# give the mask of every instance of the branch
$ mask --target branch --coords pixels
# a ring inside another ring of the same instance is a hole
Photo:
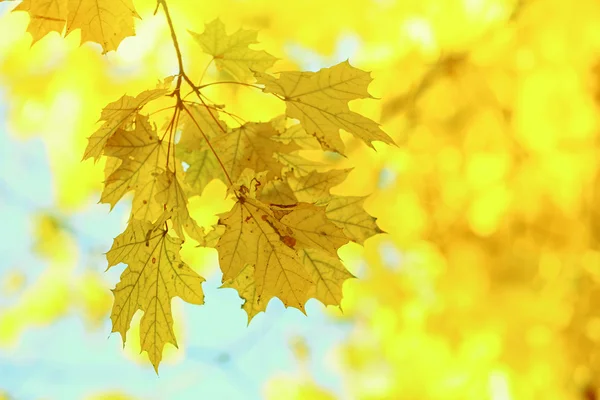
[[[208,138],[183,102],[180,91],[182,82],[185,81],[193,90],[199,99],[206,108],[212,118],[219,127],[223,133],[227,133],[221,125],[219,121],[202,98],[199,88],[194,84],[184,71],[182,54],[166,0],[157,0],[157,4],[162,6],[166,17],[174,47],[176,52],[178,62],[179,72],[175,88],[172,94],[176,97],[177,101],[176,111],[175,111],[172,122],[173,122],[178,114],[178,110],[182,109],[187,112],[198,128],[210,149],[215,156],[224,172],[230,184],[233,185],[233,182],[222,162]],[[168,164],[168,155],[167,157],[167,166]]]

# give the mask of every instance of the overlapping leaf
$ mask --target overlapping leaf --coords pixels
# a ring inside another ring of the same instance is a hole
[[[178,143],[179,150],[183,152],[189,152],[201,149],[206,146],[206,138],[211,139],[222,133],[228,132],[227,124],[219,118],[219,114],[216,108],[208,108],[208,106],[195,105],[186,107],[189,113],[184,113],[180,119],[181,137]]]
[[[266,182],[260,194],[259,198],[262,202],[283,205],[292,205],[298,202],[298,200],[286,180],[278,178]]]
[[[132,124],[141,108],[151,101],[159,98],[167,93],[168,89],[160,86],[159,88],[145,91],[136,96],[135,98],[127,95],[122,96],[120,99],[107,105],[103,110],[101,114],[100,121],[104,121],[103,125],[92,135],[88,139],[88,145],[85,150],[83,160],[94,157],[96,162],[102,154],[105,146],[109,138],[120,128],[126,128]]]
[[[249,168],[255,171],[267,171],[269,175],[275,177],[280,175],[281,169],[285,166],[273,155],[298,150],[298,146],[292,143],[288,144],[273,140],[274,136],[278,135],[272,124],[268,123],[248,123],[230,131],[218,135],[211,140],[212,150],[205,144],[202,149],[189,152],[181,151],[177,155],[190,166],[187,172],[186,182],[194,188],[195,193],[201,193],[204,187],[213,179],[221,179],[224,183],[228,183],[227,175],[232,181],[237,181],[244,169]],[[214,154],[213,149],[217,149],[218,153]]]
[[[355,99],[370,98],[367,88],[371,80],[370,74],[353,67],[346,61],[329,68],[324,68],[317,72],[281,72],[278,78],[259,72],[255,73],[257,82],[265,86],[264,91],[278,95],[286,102],[286,116],[299,120],[306,132],[314,136],[319,142],[324,150],[335,151],[344,154],[344,145],[339,134],[340,128],[351,133],[372,147],[371,141],[381,141],[386,143],[393,144],[391,138],[383,132],[377,123],[349,109],[348,102]]]

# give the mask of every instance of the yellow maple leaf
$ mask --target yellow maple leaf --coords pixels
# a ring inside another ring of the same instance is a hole
[[[253,317],[259,313],[265,311],[268,302],[263,300],[257,295],[255,279],[255,267],[251,264],[246,264],[238,273],[238,274],[230,279],[224,281],[220,288],[231,288],[236,290],[241,298],[245,300],[241,307],[248,314],[248,325]]]
[[[298,203],[292,207],[280,207],[272,204],[270,208],[281,227],[277,227],[278,231],[287,233],[293,238],[297,248],[313,249],[317,249],[332,256],[337,256],[337,250],[349,241],[341,229],[340,229],[328,220],[324,208],[308,203]],[[254,203],[257,206],[263,206],[253,199],[247,199],[246,203],[250,204]]]
[[[219,224],[225,226],[225,231],[216,246],[223,275],[224,287],[234,287],[246,302],[243,307],[248,313],[249,321],[257,313],[264,310],[270,299],[274,297],[281,299],[286,307],[291,306],[304,312],[304,305],[311,295],[327,304],[340,304],[334,302],[341,299],[341,295],[332,297],[329,290],[323,290],[322,279],[331,279],[331,285],[340,287],[344,280],[352,275],[343,276],[331,273],[330,265],[323,269],[321,264],[316,263],[303,255],[309,254],[315,259],[327,259],[333,266],[339,247],[348,242],[342,230],[328,221],[323,208],[307,203],[299,203],[293,206],[284,206],[268,205],[250,197],[241,196],[231,211],[221,216]]]
[[[350,278],[356,278],[342,264],[337,256],[332,256],[320,251],[313,249],[302,249],[301,254],[304,265],[314,283],[314,285],[309,289],[308,296],[319,300],[325,305],[335,305],[341,308],[342,292],[343,283]]]
[[[134,18],[140,18],[134,8],[132,0],[25,0],[12,11],[27,11],[30,17],[30,21],[27,30],[32,36],[33,44],[51,32],[56,32],[62,35],[66,23],[65,36],[77,29],[81,29],[81,39],[82,43],[89,41],[95,42],[101,45],[104,54],[112,50],[116,50],[124,38],[135,35]]]
[[[182,240],[171,236],[158,225],[132,218],[125,232],[115,238],[113,245],[107,254],[109,268],[121,262],[128,265],[122,274],[120,281],[113,290],[115,299],[111,314],[113,326],[112,332],[120,332],[124,343],[132,318],[137,310],[142,310],[144,314],[140,323],[141,350],[147,352],[150,360],[157,372],[162,356],[162,351],[165,344],[170,343],[177,347],[177,343],[173,330],[173,320],[171,310],[171,299],[177,296],[189,303],[200,305],[205,301],[201,285],[204,280],[180,259],[180,251]]]
[[[257,43],[257,31],[240,29],[235,33],[231,35],[227,35],[224,24],[218,19],[216,19],[205,25],[205,31],[201,34],[190,31],[189,32],[202,48],[205,53],[212,55],[216,65],[220,69],[225,70],[237,79],[242,81],[246,81],[252,77],[252,71],[263,72],[272,66],[278,59],[262,50],[259,51],[248,48],[249,45]]]
[[[259,208],[254,204],[237,202],[231,211],[222,216],[218,222],[227,227],[216,246],[218,253],[224,281],[237,277],[242,269],[248,264],[255,266],[255,274],[256,296],[258,304],[267,304],[272,297],[279,297],[283,302],[285,306],[292,306],[304,312],[304,305],[308,299],[307,294],[308,289],[313,283],[303,266],[302,261],[295,250],[295,239],[286,232],[280,232],[275,224],[276,217],[265,207]]]
[[[273,93],[286,102],[286,116],[299,120],[306,132],[314,136],[319,142],[324,150],[335,151],[344,155],[344,145],[338,131],[342,129],[356,136],[372,147],[371,141],[381,141],[393,145],[392,139],[382,131],[377,123],[349,109],[348,104],[350,100],[373,97],[368,93],[367,88],[372,79],[369,73],[351,66],[349,62],[345,61],[330,68],[324,68],[316,72],[281,72],[278,78],[259,72],[254,73],[258,83],[264,85],[264,92]]]
[[[81,39],[82,43],[92,41],[101,44],[103,49],[103,53],[117,49],[122,40],[129,36],[135,35],[134,22],[134,18],[140,18],[134,8],[132,0],[68,0],[68,15],[66,31],[67,35],[76,29],[81,29]]]
[[[42,38],[47,34],[51,32],[56,32],[62,34],[67,18],[67,0],[23,0],[13,11],[27,11],[30,17],[30,21],[27,30],[32,36],[33,40],[33,44]]]

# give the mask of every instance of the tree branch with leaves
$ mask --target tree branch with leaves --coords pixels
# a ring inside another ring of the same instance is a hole
[[[121,333],[124,345],[133,316],[137,310],[143,311],[140,332],[142,346],[157,372],[165,343],[176,345],[170,299],[177,296],[192,304],[203,304],[202,278],[180,259],[181,243],[191,238],[200,246],[217,248],[224,288],[234,288],[245,301],[242,307],[248,314],[248,322],[276,296],[287,306],[305,312],[305,303],[313,297],[327,305],[341,306],[343,281],[354,276],[346,270],[337,253],[339,248],[350,241],[361,243],[381,231],[373,218],[362,208],[363,198],[331,195],[330,189],[345,180],[350,170],[322,170],[324,166],[304,158],[300,151],[307,147],[345,154],[339,130],[347,131],[372,147],[373,140],[394,144],[375,122],[349,109],[348,101],[372,97],[366,89],[372,80],[369,73],[351,66],[348,61],[314,72],[285,71],[274,74],[268,72],[278,59],[264,51],[250,48],[257,42],[257,31],[241,29],[229,35],[219,19],[206,24],[203,33],[189,32],[217,69],[225,71],[235,79],[201,84],[205,73],[195,81],[184,71],[184,60],[167,1],[158,0],[155,13],[162,12],[168,25],[177,60],[178,73],[134,97],[125,95],[102,109],[99,128],[89,137],[83,160],[106,158],[105,182],[100,201],[114,207],[129,191],[134,193],[128,228],[117,237],[107,255],[109,268],[120,263],[127,264],[113,292],[112,331]],[[29,12],[32,18],[28,29],[36,40],[51,31],[82,29],[82,40],[101,43],[104,53],[117,48],[121,40],[134,34],[133,18],[138,16],[130,2],[122,2],[123,10],[109,9],[110,0],[96,0],[98,7],[91,7],[88,0],[65,0],[54,7],[41,8],[41,2],[24,1],[15,10]],[[208,99],[203,91],[213,85],[242,85],[275,97],[285,103],[285,113],[268,121],[247,121]],[[219,223],[207,232],[190,216],[187,199],[200,194],[213,179],[222,180],[235,203],[230,211],[220,215]],[[170,97],[173,103],[151,114],[143,112],[150,103]],[[43,9],[55,16],[53,20],[35,18]],[[158,118],[164,112],[173,112],[168,119]],[[237,126],[228,126],[225,119],[237,121]]]

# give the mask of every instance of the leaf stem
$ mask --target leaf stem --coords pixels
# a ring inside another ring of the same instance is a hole
[[[198,86],[197,89],[202,89],[210,86],[224,84],[235,84],[254,88],[262,90],[262,87],[261,87],[257,85],[247,83],[235,81],[215,81],[217,82],[213,82]]]
[[[196,102],[183,100],[184,103],[187,103],[191,105],[196,105],[204,107],[209,109],[214,110],[217,112],[225,114],[233,118],[234,119],[236,119],[239,124],[242,125],[247,122],[246,121],[246,120],[239,116],[235,114],[219,108],[214,106],[206,106],[203,104]]]
[[[210,66],[214,60],[214,58],[212,58],[207,64],[204,69],[199,80],[198,85],[201,85],[206,73],[208,70]]]

